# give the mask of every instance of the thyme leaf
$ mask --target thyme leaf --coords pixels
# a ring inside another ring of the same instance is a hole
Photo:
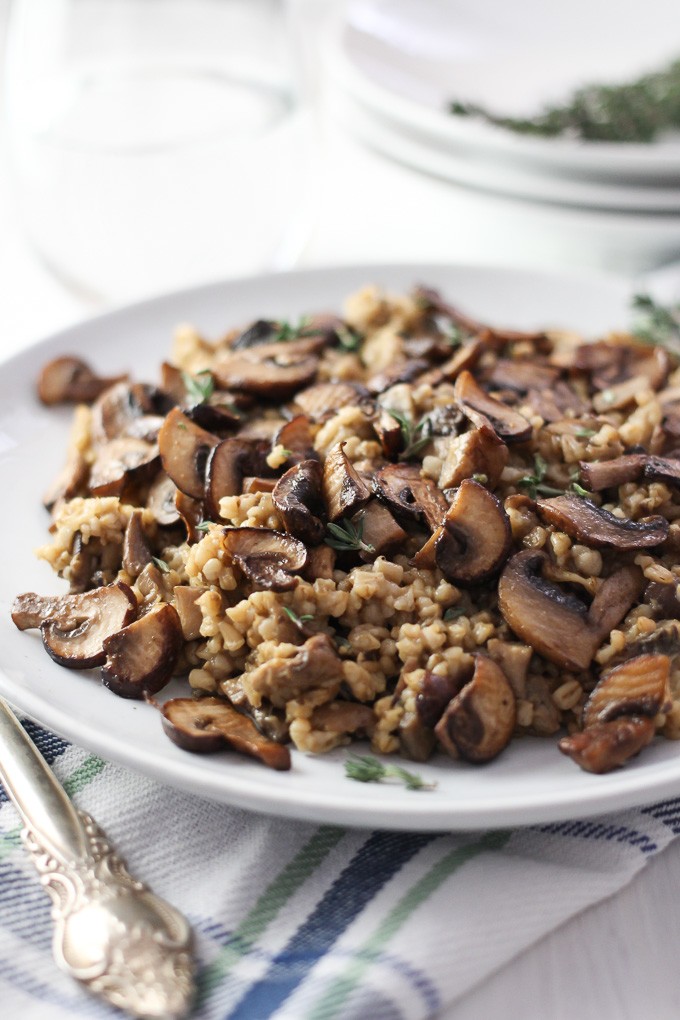
[[[350,520],[346,518],[339,523],[329,523],[326,528],[330,536],[325,538],[325,543],[334,549],[341,551],[364,551],[370,553],[376,552],[374,546],[363,541],[363,520],[356,525]]]
[[[283,606],[282,609],[283,611],[295,625],[302,629],[304,623],[313,620],[314,618],[313,614],[304,614],[298,615],[291,607]]]
[[[409,771],[399,766],[385,765],[371,755],[361,756],[353,754],[345,763],[345,773],[348,778],[364,783],[373,782],[380,782],[391,779],[395,779],[401,782],[410,790],[433,790],[437,784],[428,784],[417,774]]]
[[[344,325],[340,325],[335,328],[335,333],[338,339],[339,344],[345,351],[352,352],[357,350],[363,341],[363,337],[357,332],[350,327]]]
[[[398,460],[407,461],[417,456],[431,442],[432,428],[431,420],[426,415],[418,423],[414,423],[402,412],[385,406],[384,411],[397,421],[401,429],[403,449]]]
[[[170,573],[170,568],[166,561],[160,558],[156,557],[152,557],[152,561],[162,573]]]
[[[209,369],[205,369],[193,375],[186,372],[180,373],[188,396],[194,404],[201,404],[206,402],[210,397],[214,391],[215,385],[212,374]]]
[[[319,328],[315,328],[311,326],[311,319],[307,316],[302,316],[296,325],[286,320],[277,321],[273,336],[273,342],[283,343],[310,337],[319,336],[323,331]]]
[[[676,354],[680,353],[680,306],[664,306],[658,303],[648,294],[638,294],[633,297],[632,303],[636,318],[632,333],[640,342],[662,346]]]

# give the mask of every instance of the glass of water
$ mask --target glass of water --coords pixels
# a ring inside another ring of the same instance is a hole
[[[14,0],[8,38],[6,99],[11,161],[18,199],[29,236],[43,261],[67,284],[95,300],[119,301],[209,280],[290,266],[302,247],[310,223],[314,157],[308,115],[299,94],[284,0]]]

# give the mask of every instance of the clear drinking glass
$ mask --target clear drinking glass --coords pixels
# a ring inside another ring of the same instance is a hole
[[[6,100],[10,149],[16,192],[28,233],[43,261],[69,285],[94,298],[117,301],[198,282],[291,265],[302,244],[309,224],[312,168],[308,114],[301,104],[284,0],[14,0],[8,39]]]

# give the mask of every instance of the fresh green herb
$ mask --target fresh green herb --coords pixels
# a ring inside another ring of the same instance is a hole
[[[287,448],[283,447],[279,451],[282,456],[283,456],[287,459],[291,457],[293,455],[293,451]]]
[[[633,328],[633,333],[638,340],[644,343],[663,346],[673,353],[680,354],[680,306],[667,307],[656,303],[652,297],[646,294],[636,294],[633,299],[633,308],[636,313],[636,321]]]
[[[457,324],[454,323],[449,326],[449,332],[445,335],[443,339],[451,348],[455,349],[461,346],[468,338],[469,334],[465,331]]]
[[[473,481],[475,481],[485,486],[488,482],[488,476],[483,473],[476,473],[471,476]]]
[[[453,115],[464,117],[475,117],[489,123],[521,134],[548,137],[564,136],[589,140],[616,142],[652,142],[661,132],[680,126],[680,60],[676,60],[659,70],[646,74],[626,83],[613,85],[593,84],[578,88],[565,103],[546,107],[535,117],[523,118],[501,116],[477,104],[455,101],[448,108]]]
[[[575,431],[574,435],[579,438],[589,438],[596,434],[596,430],[588,428],[582,428]]]
[[[539,454],[535,454],[534,459],[534,472],[519,479],[518,484],[521,488],[526,489],[530,498],[535,499],[537,495],[552,496],[563,495],[563,490],[544,484],[544,480],[548,467],[547,463]]]
[[[170,568],[167,563],[162,558],[152,557],[152,561],[162,573],[170,573]]]
[[[361,782],[379,782],[390,779],[396,779],[404,783],[408,790],[432,790],[437,785],[425,783],[419,775],[397,766],[391,765],[384,765],[376,758],[369,755],[365,756],[351,755],[350,759],[345,762],[345,771],[348,778]]]
[[[592,498],[592,493],[588,490],[583,487],[578,483],[574,481],[571,485],[571,490],[578,495],[585,498]]]
[[[208,532],[211,526],[215,522],[204,521],[199,524],[195,526],[195,530],[199,532],[206,533]]]
[[[336,336],[341,347],[348,352],[357,351],[364,338],[356,331],[345,325],[340,325],[335,328]]]
[[[205,369],[193,375],[186,372],[182,372],[182,378],[188,397],[192,400],[194,404],[200,404],[206,402],[210,397],[214,391],[215,386],[213,377],[209,369]]]
[[[307,316],[302,316],[296,325],[283,319],[276,324],[273,336],[274,342],[283,343],[305,338],[322,335],[323,329],[311,327],[311,319]]]
[[[334,549],[341,551],[364,551],[370,553],[376,552],[374,546],[363,541],[363,520],[356,525],[350,519],[344,519],[339,523],[330,523],[326,526],[330,537],[325,538],[325,543]]]
[[[446,610],[443,616],[444,622],[450,622],[460,617],[466,613],[465,607],[460,605],[450,607]]]
[[[407,461],[417,456],[431,441],[432,425],[430,418],[425,417],[415,425],[406,415],[394,409],[385,407],[384,411],[397,421],[401,429],[403,450],[399,456],[400,461]]]
[[[304,623],[314,619],[313,614],[305,614],[299,615],[291,608],[283,605],[282,610],[298,628],[303,629]]]

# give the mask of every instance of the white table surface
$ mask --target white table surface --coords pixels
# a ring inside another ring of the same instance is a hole
[[[442,1014],[445,1020],[573,1020],[664,1020],[677,1017],[680,1011],[680,976],[677,963],[680,950],[680,844],[679,840],[649,862],[642,873],[617,896],[582,913],[510,963]],[[497,245],[498,234],[485,230],[496,218],[494,201],[421,178],[368,153],[334,129],[327,132],[321,204],[316,228],[300,262],[309,265],[357,261],[439,259],[499,262],[508,257],[509,248]],[[25,241],[14,207],[6,169],[4,138],[0,134],[0,357],[93,312],[47,274]],[[514,263],[546,264],[546,252],[539,247],[522,247],[520,237],[512,241]],[[4,24],[9,0],[0,0],[0,33]],[[442,229],[442,209],[446,219],[459,224],[458,230]],[[574,257],[563,254],[563,262],[573,263]]]

